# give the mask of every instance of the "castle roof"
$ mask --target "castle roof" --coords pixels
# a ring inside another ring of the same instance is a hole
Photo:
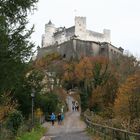
[[[52,23],[50,19],[48,23],[50,26]]]

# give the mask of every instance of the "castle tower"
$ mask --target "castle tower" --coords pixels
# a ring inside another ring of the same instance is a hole
[[[86,37],[86,17],[75,17],[75,35],[80,39],[85,39]]]
[[[53,25],[51,21],[49,21],[48,24],[45,24],[45,33],[48,34],[53,35],[53,33],[54,33],[56,29],[54,23]]]
[[[45,47],[53,44],[54,40],[53,36],[56,30],[55,25],[51,23],[53,22],[49,21],[48,24],[45,24],[45,34],[43,34],[42,39],[42,47]]]
[[[110,38],[111,34],[110,36],[111,32],[111,31],[107,29],[104,29],[103,32],[105,40],[105,42],[109,42],[110,44],[111,40],[111,36]]]

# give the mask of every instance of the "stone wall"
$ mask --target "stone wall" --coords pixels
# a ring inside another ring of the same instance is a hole
[[[78,59],[83,56],[104,56],[111,59],[115,56],[112,54],[110,54],[110,51],[116,52],[116,54],[122,54],[122,52],[118,50],[119,49],[110,44],[105,42],[103,43],[96,42],[92,41],[85,41],[77,39],[72,39],[70,40],[65,42],[61,44],[57,44],[43,48],[41,48],[38,50],[38,54],[37,57],[39,58],[47,54],[48,53],[57,52],[67,59],[74,58],[78,58]]]
[[[108,49],[109,54],[109,58],[112,59],[114,57],[120,57],[118,56],[122,55],[123,51],[121,51],[117,48],[114,46],[110,44],[109,45],[109,51]]]

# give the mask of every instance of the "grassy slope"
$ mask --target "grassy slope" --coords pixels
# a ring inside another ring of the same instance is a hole
[[[40,140],[40,139],[43,135],[45,131],[45,129],[41,127],[39,128],[38,128],[34,130],[30,131],[32,132],[27,132],[15,140]]]

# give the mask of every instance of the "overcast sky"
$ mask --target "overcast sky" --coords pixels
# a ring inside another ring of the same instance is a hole
[[[74,25],[74,19],[75,15],[80,16],[86,16],[87,20],[87,28],[94,31],[101,32],[104,28],[112,30],[111,31],[111,43],[117,47],[122,47],[126,50],[128,50],[135,55],[135,56],[140,57],[140,0],[39,0],[38,4],[37,5],[38,10],[34,12],[34,14],[28,17],[31,24],[35,24],[35,31],[32,36],[32,40],[37,43],[35,44],[41,46],[41,37],[44,32],[44,27],[47,22],[51,19],[51,20],[56,26],[57,27],[62,26],[69,27]]]

